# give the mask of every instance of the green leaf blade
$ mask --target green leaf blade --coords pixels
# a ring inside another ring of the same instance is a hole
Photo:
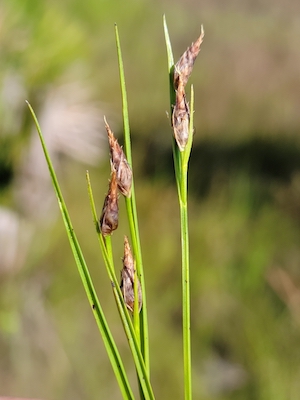
[[[131,193],[131,197],[125,199],[131,238],[134,252],[136,259],[136,267],[139,279],[141,284],[143,304],[139,317],[140,323],[140,347],[144,360],[148,376],[149,378],[150,374],[149,338],[148,327],[147,302],[144,274],[140,238],[136,202],[134,184],[134,177],[133,175]],[[125,153],[127,159],[132,168],[131,141],[130,134],[128,110],[127,94],[126,89],[124,68],[121,50],[119,35],[117,25],[115,25],[116,40],[120,78],[122,99],[122,106],[124,129]]]

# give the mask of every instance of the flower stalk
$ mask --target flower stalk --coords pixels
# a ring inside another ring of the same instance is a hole
[[[182,55],[175,65],[167,26],[165,16],[164,18],[164,28],[168,62],[168,67],[170,87],[170,94],[171,122],[173,130],[173,160],[179,201],[181,233],[182,269],[182,299],[183,345],[184,388],[184,396],[185,400],[192,400],[192,378],[191,355],[191,336],[190,313],[190,276],[189,253],[188,212],[187,192],[188,186],[187,187],[188,166],[191,150],[194,130],[193,125],[194,101],[194,95],[193,86],[191,86],[191,93],[190,106],[186,98],[185,88],[192,71],[194,63],[199,53],[204,34],[203,28],[201,25],[201,32],[199,37]]]
[[[147,304],[146,289],[141,248],[137,211],[134,184],[134,179],[132,179],[131,194],[130,198],[126,197],[125,200],[132,244],[133,251],[135,258],[137,275],[140,281],[143,301],[143,305],[140,313],[134,313],[134,323],[136,327],[139,325],[140,337],[140,346],[149,378],[150,376],[149,338],[148,329]],[[115,25],[116,42],[117,48],[119,69],[122,101],[122,106],[124,130],[124,145],[125,153],[128,163],[132,167],[131,142],[128,109],[127,94],[125,80],[125,76],[122,55],[119,35],[117,25]]]

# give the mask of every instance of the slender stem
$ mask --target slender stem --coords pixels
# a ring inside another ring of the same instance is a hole
[[[189,260],[189,242],[188,219],[188,212],[187,193],[188,185],[187,181],[188,171],[188,165],[191,149],[193,137],[193,125],[194,103],[194,93],[193,86],[191,86],[190,116],[189,131],[189,138],[185,150],[180,155],[180,173],[181,171],[179,186],[180,189],[179,196],[181,230],[182,262],[182,287],[183,335],[183,352],[184,364],[185,400],[192,400],[192,385],[191,352],[191,337],[190,314],[190,283]]]
[[[184,369],[184,380],[185,400],[189,400],[192,399],[191,361],[191,357],[190,312],[190,291],[189,256],[189,245],[188,222],[187,193],[187,170],[183,169],[181,184],[181,192],[179,204],[180,204],[181,237],[182,255],[182,289],[183,333],[183,347]]]
[[[117,303],[118,310],[120,314],[124,329],[131,349],[135,364],[139,381],[139,387],[141,395],[141,399],[150,400],[154,400],[154,396],[146,367],[145,365],[143,356],[140,350],[140,343],[137,338],[136,332],[132,323],[131,317],[124,302],[120,287],[116,277],[113,262],[110,237],[104,238],[102,234],[98,231],[98,237],[104,260],[110,280],[111,280],[113,292]],[[94,222],[97,227],[97,216],[89,174],[87,173],[88,190]]]
[[[107,249],[107,253],[111,263],[111,265],[114,265],[113,258],[113,253],[112,246],[111,237],[110,235],[108,236],[103,237],[106,249]]]
[[[191,337],[190,314],[190,283],[189,260],[189,244],[188,221],[187,186],[188,165],[193,139],[193,124],[194,102],[194,93],[192,85],[191,90],[190,119],[189,130],[189,137],[185,148],[181,153],[173,137],[173,151],[174,167],[177,187],[179,200],[181,232],[182,262],[182,301],[183,323],[183,349],[184,371],[184,395],[185,400],[192,400],[191,355]],[[173,111],[173,107],[175,103],[175,92],[173,84],[174,62],[168,30],[165,17],[164,18],[164,28],[167,51],[170,89],[170,98],[171,114]]]
[[[140,327],[139,310],[139,306],[138,287],[138,281],[137,272],[135,269],[134,276],[134,301],[133,318],[133,322],[135,333],[139,344],[141,342],[140,337]]]
[[[150,377],[149,342],[148,330],[147,307],[145,281],[144,277],[142,256],[138,223],[136,203],[135,195],[134,178],[132,181],[131,193],[131,197],[126,199],[126,206],[134,254],[136,259],[136,269],[141,283],[143,304],[139,317],[140,321],[140,347],[144,360],[148,375]],[[115,25],[116,42],[117,46],[119,68],[121,88],[122,98],[122,105],[124,129],[124,134],[125,152],[128,163],[132,167],[131,143],[130,136],[127,95],[123,62],[117,25]]]

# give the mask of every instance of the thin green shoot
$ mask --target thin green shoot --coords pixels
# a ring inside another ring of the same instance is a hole
[[[148,376],[149,378],[150,374],[149,343],[147,308],[146,287],[145,283],[143,265],[139,230],[135,195],[134,180],[134,174],[133,176],[131,192],[131,197],[125,199],[128,218],[133,249],[136,261],[136,270],[141,284],[143,304],[140,314],[135,317],[135,321],[140,320],[140,344]],[[128,162],[132,168],[131,143],[128,110],[127,93],[126,89],[124,68],[121,50],[119,35],[117,25],[115,25],[115,30],[118,59],[120,79],[122,100],[122,106],[124,130],[125,153]]]
[[[188,162],[190,156],[193,138],[193,124],[194,102],[194,94],[193,87],[191,87],[191,93],[190,116],[188,141],[183,151],[179,149],[173,137],[173,152],[174,168],[178,194],[180,213],[181,237],[182,261],[182,302],[183,324],[183,356],[184,378],[184,392],[185,400],[192,400],[192,381],[191,358],[191,337],[190,314],[190,282],[189,259],[189,243],[188,220],[187,187]],[[174,69],[174,59],[168,30],[165,15],[163,20],[168,63],[169,80],[170,88],[170,107],[172,115],[176,99],[176,94],[173,83]]]

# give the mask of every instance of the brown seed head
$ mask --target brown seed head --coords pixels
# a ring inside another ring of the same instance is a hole
[[[175,138],[180,151],[183,151],[187,143],[189,135],[189,126],[190,116],[188,104],[186,98],[183,84],[179,76],[179,83],[178,87],[176,91],[176,102],[173,109],[172,120],[172,124]]]
[[[176,93],[176,101],[173,109],[172,118],[172,123],[175,139],[181,152],[185,149],[189,136],[189,131],[190,113],[188,104],[186,100],[185,87],[192,71],[195,60],[199,53],[201,44],[203,40],[204,36],[203,26],[201,26],[201,33],[199,37],[183,54],[174,67],[174,78],[173,82]]]
[[[204,32],[202,24],[201,26],[201,32],[199,38],[189,47],[187,49],[182,55],[179,60],[176,64],[174,70],[174,87],[177,91],[179,84],[179,76],[184,87],[185,87],[190,76],[193,68],[194,63],[200,51],[200,47],[204,37]]]
[[[124,249],[123,268],[121,272],[121,283],[120,287],[123,295],[124,301],[128,309],[133,313],[134,307],[134,280],[135,276],[134,276],[136,272],[134,266],[134,261],[128,240],[128,239],[125,235],[124,242]],[[136,278],[138,285],[138,295],[139,311],[141,310],[142,304],[142,295],[141,286],[139,281],[137,277]]]
[[[111,158],[111,162],[116,172],[117,181],[118,187],[121,193],[126,197],[130,197],[131,193],[132,177],[132,172],[131,168],[128,163],[123,150],[119,144],[113,133],[110,128],[105,118],[104,118],[106,130],[107,130],[108,137],[110,149]]]
[[[109,189],[108,193],[105,199],[100,220],[100,227],[101,231],[104,236],[109,235],[115,230],[117,229],[118,225],[118,214],[119,210],[118,205],[118,195],[116,173],[114,169],[112,169],[111,180],[110,179]]]

